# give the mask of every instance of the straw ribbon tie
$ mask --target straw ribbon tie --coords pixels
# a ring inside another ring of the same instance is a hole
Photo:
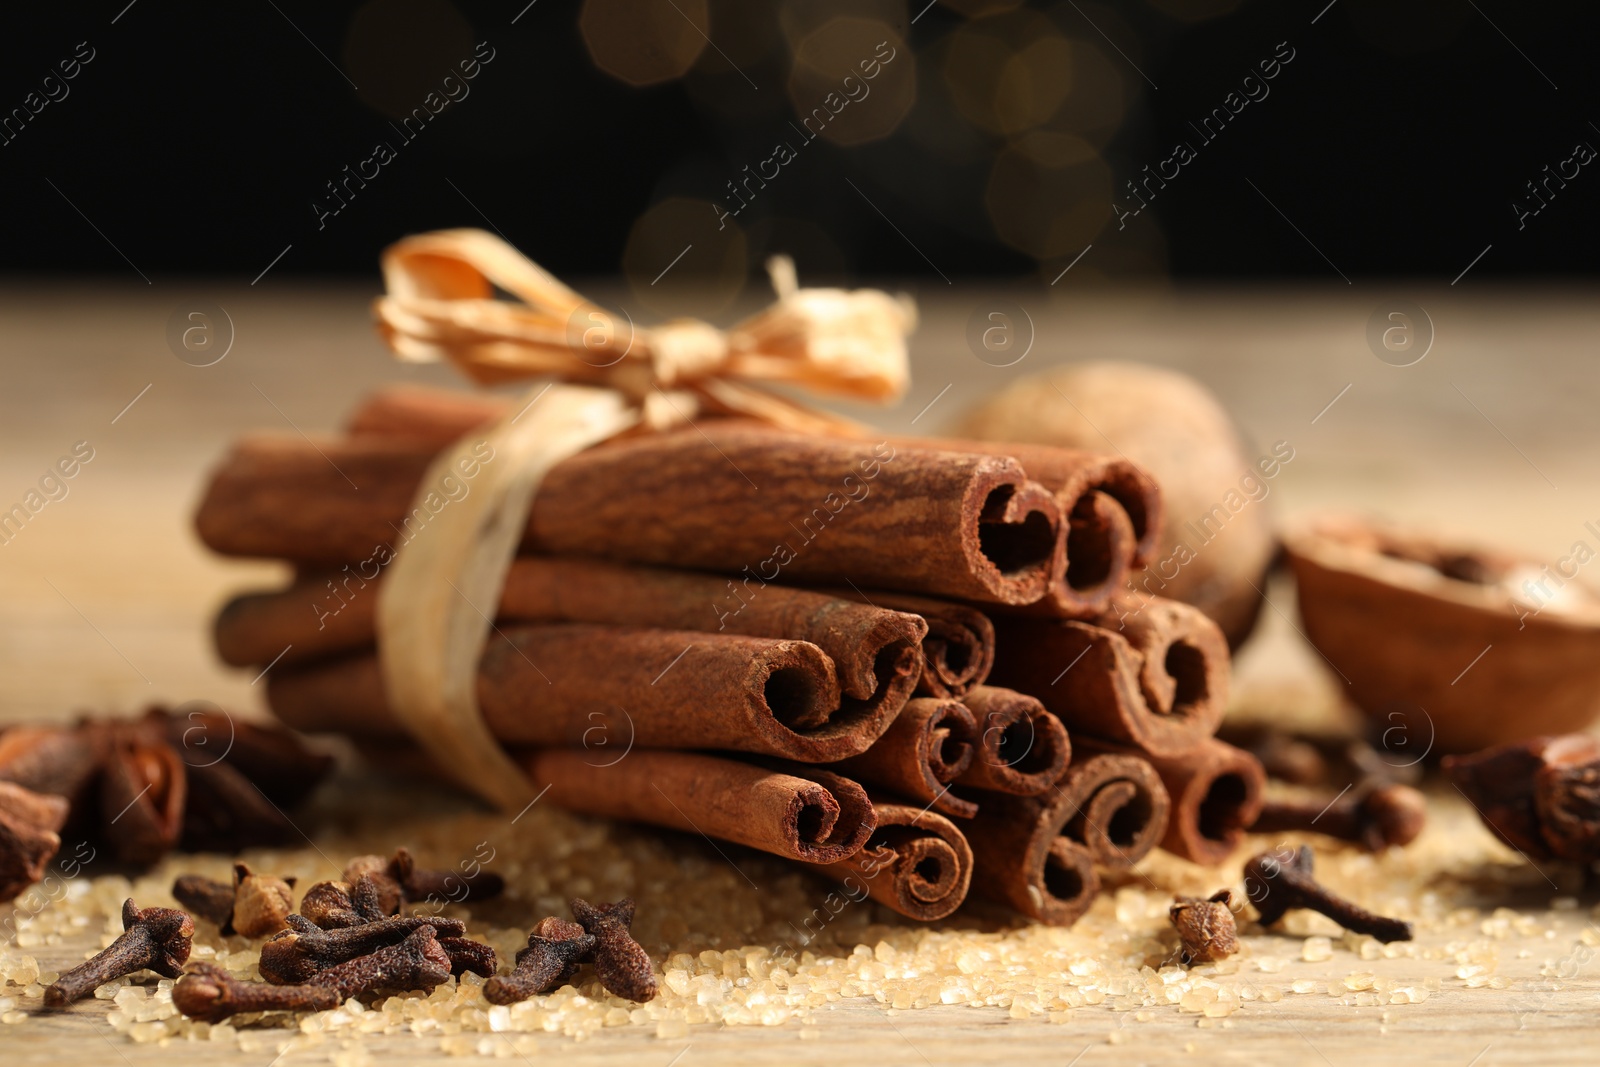
[[[834,396],[883,402],[899,398],[909,382],[904,338],[916,322],[911,301],[874,290],[800,289],[791,262],[779,256],[768,263],[778,300],[725,332],[692,318],[647,328],[617,321],[495,236],[479,230],[452,230],[407,237],[385,251],[382,263],[387,292],[374,303],[378,330],[401,361],[449,362],[483,386],[544,377],[557,380],[533,391],[499,424],[463,440],[437,457],[417,491],[417,507],[446,479],[477,469],[468,494],[453,501],[396,554],[378,606],[379,657],[388,698],[407,729],[456,781],[504,809],[522,808],[536,796],[528,779],[489,733],[476,703],[476,670],[538,486],[555,464],[619,433],[667,430],[702,415],[746,417],[800,432],[852,433],[857,424],[773,393],[758,383],[783,383]],[[496,299],[496,286],[517,300]]]

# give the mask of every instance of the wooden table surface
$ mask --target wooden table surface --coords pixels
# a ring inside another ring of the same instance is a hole
[[[451,383],[448,371],[396,366],[371,333],[368,287],[339,284],[39,285],[10,280],[0,291],[0,510],[20,500],[54,461],[87,441],[94,459],[0,551],[0,722],[65,717],[84,711],[131,713],[150,702],[204,699],[247,711],[262,706],[250,675],[221,668],[209,649],[209,618],[228,592],[279,573],[275,566],[222,561],[204,552],[189,528],[202,477],[233,435],[250,428],[333,430],[359,393],[377,383],[404,379]],[[1060,362],[1093,358],[1137,359],[1190,371],[1216,390],[1257,442],[1290,441],[1297,451],[1270,499],[1280,516],[1329,507],[1355,507],[1451,529],[1556,559],[1600,516],[1600,374],[1595,373],[1600,314],[1592,293],[1461,289],[1042,290],[926,287],[920,293],[923,323],[913,345],[915,388],[894,411],[869,413],[890,428],[931,430],[1013,376]],[[1003,1008],[940,1007],[894,1013],[870,998],[841,1002],[802,1039],[797,1027],[698,1027],[684,1039],[660,1040],[648,1029],[624,1026],[581,1042],[542,1037],[537,1055],[575,1063],[963,1063],[1003,1056],[1045,1063],[1267,1062],[1468,1064],[1585,1062],[1592,1059],[1600,990],[1593,963],[1559,979],[1542,972],[1595,930],[1588,895],[1560,913],[1546,909],[1554,890],[1513,902],[1540,930],[1503,941],[1497,973],[1507,988],[1471,988],[1449,958],[1382,961],[1383,967],[1438,987],[1425,1004],[1372,1007],[1325,993],[1251,1005],[1214,1027],[1173,1006],[1136,1021],[1110,1003],[1076,1009],[1069,1025],[1009,1017]],[[105,1001],[0,1028],[7,1063],[148,1063],[219,1058],[205,1045],[136,1046],[105,1024]],[[1293,695],[1305,709],[1328,705],[1335,691],[1292,627],[1292,591],[1277,584],[1261,630],[1237,663],[1238,703],[1259,706]],[[1426,307],[1437,334],[1428,356],[1413,367],[1390,367],[1369,352],[1364,335],[1372,312],[1402,299]],[[968,318],[1004,300],[1024,306],[1037,334],[1027,357],[1010,369],[987,366],[965,347]],[[185,364],[168,347],[168,319],[202,299],[224,306],[235,336],[224,359],[207,368]],[[1294,975],[1335,982],[1353,970],[1348,952],[1322,964],[1298,962],[1298,938],[1274,949],[1267,935],[1247,939],[1252,951],[1290,956]],[[442,1059],[437,1041],[393,1037],[371,1042],[375,1063]],[[1495,852],[1458,800],[1434,794],[1447,827],[1473,848]],[[35,949],[57,966],[79,958],[89,940]],[[228,1051],[227,1062],[269,1065],[277,1051]],[[286,1053],[281,1062],[327,1062],[328,1051]],[[1488,917],[1498,902],[1488,890],[1473,903]]]

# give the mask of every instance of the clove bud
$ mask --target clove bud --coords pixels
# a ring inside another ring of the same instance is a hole
[[[287,916],[290,929],[262,944],[259,968],[261,975],[273,984],[297,984],[307,982],[320,972],[398,943],[424,927],[434,929],[434,937],[460,937],[466,933],[462,921],[438,917],[393,917],[354,927],[324,931],[302,915]]]
[[[194,874],[179,875],[173,883],[171,894],[181,907],[191,915],[208,921],[219,927],[220,932],[225,935],[233,933],[232,920],[234,901],[234,887],[230,884]]]
[[[370,920],[357,911],[351,898],[351,885],[343,881],[322,881],[311,886],[302,899],[299,913],[324,930],[345,928],[362,925]]]
[[[122,917],[124,932],[108,947],[89,960],[61,975],[45,992],[44,1000],[46,1008],[59,1009],[90,994],[101,985],[146,968],[166,978],[178,978],[192,948],[193,920],[183,911],[157,907],[140,910],[130,897],[123,905]]]
[[[635,902],[628,897],[613,903],[593,904],[575,897],[569,903],[575,919],[595,939],[594,960],[597,976],[605,989],[620,997],[640,1003],[653,999],[659,989],[649,956],[630,934],[635,908]]]
[[[1329,802],[1265,801],[1250,833],[1275,833],[1285,831],[1316,832],[1360,845],[1368,851],[1378,852],[1391,846],[1405,846],[1417,838],[1426,824],[1426,799],[1420,791],[1406,785],[1388,784],[1357,793],[1346,793]]]
[[[1312,876],[1313,854],[1309,846],[1302,846],[1287,858],[1268,852],[1255,856],[1244,866],[1246,894],[1257,909],[1262,925],[1273,925],[1290,909],[1303,908],[1323,914],[1353,933],[1369,934],[1382,943],[1412,939],[1411,923],[1377,915],[1336,895],[1316,882]]]
[[[245,863],[236,863],[234,867],[234,898],[231,916],[232,926],[237,933],[250,938],[261,938],[288,928],[287,917],[292,910],[292,887],[295,880],[255,874]]]
[[[555,990],[572,978],[581,962],[595,951],[596,939],[576,923],[548,916],[537,924],[529,936],[527,946],[516,953],[514,971],[510,975],[490,977],[483,987],[484,998],[495,1004],[511,1004]]]
[[[1231,909],[1232,893],[1224,888],[1208,898],[1178,897],[1169,910],[1169,918],[1180,936],[1182,962],[1187,965],[1215,962],[1231,955],[1238,950],[1235,919]]]
[[[240,981],[215,964],[199,963],[180,978],[173,990],[173,1002],[185,1016],[213,1023],[240,1013],[276,1010],[302,1011],[331,1009],[349,998],[379,989],[428,990],[450,978],[451,960],[439,943],[434,927],[423,924],[402,941],[319,972],[304,984],[282,985]]]

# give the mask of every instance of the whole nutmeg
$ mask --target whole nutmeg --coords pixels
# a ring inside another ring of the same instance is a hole
[[[254,874],[245,863],[236,863],[234,867],[234,902],[231,922],[234,932],[250,938],[262,938],[289,928],[287,917],[292,911],[292,881],[271,876]]]
[[[1287,441],[1258,455],[1247,450],[1238,429],[1214,395],[1197,381],[1179,372],[1131,362],[1090,362],[1060,367],[1020,379],[970,412],[952,428],[953,435],[989,441],[1014,441],[1097,451],[1115,450],[1146,469],[1158,480],[1165,502],[1166,522],[1160,545],[1147,571],[1130,577],[1137,592],[1191,603],[1217,622],[1235,649],[1249,636],[1261,607],[1259,588],[1277,550],[1267,503],[1275,477],[1295,453]]]

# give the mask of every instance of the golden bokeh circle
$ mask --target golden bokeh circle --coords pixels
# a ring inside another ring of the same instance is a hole
[[[1035,140],[1007,146],[998,153],[991,168],[984,199],[993,230],[1006,244],[1038,259],[1075,254],[1092,241],[1111,217],[1111,171],[1090,143],[1067,134],[1054,134],[1046,144]]]
[[[680,78],[691,68],[707,46],[711,27],[707,0],[675,0],[671,3],[641,4],[634,0],[585,0],[579,17],[579,30],[593,61],[601,70],[626,83],[640,88]]]
[[[799,124],[809,138],[821,137],[839,145],[857,145],[881,139],[895,132],[916,101],[916,60],[910,48],[888,23],[874,19],[835,16],[805,35],[797,45],[787,90]]]

